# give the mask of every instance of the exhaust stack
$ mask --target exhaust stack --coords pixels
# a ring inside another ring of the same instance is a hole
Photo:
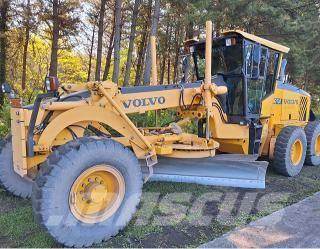
[[[212,75],[211,69],[212,67],[212,21],[207,21],[206,24],[206,40],[205,61],[205,72],[204,93],[204,102],[206,110],[206,117],[207,115],[206,122],[206,138],[209,139],[210,137],[210,132],[209,128],[210,126],[209,122],[210,118],[210,111],[212,103],[211,87]]]

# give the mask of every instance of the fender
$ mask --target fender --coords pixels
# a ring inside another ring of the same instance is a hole
[[[82,106],[64,112],[58,116],[48,125],[39,138],[37,146],[41,148],[51,148],[55,138],[57,137],[59,133],[69,126],[81,122],[87,122],[94,121],[105,124],[109,126],[118,132],[129,140],[131,144],[139,148],[145,152],[149,150],[147,145],[138,135],[127,123],[120,115],[116,113],[111,110],[100,107],[94,106]]]

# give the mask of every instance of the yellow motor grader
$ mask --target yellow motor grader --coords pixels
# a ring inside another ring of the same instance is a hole
[[[320,166],[320,125],[310,110],[311,98],[308,93],[286,82],[285,71],[286,60],[282,57],[289,52],[289,48],[250,34],[236,30],[226,32],[220,37],[212,39],[212,22],[207,22],[206,41],[188,41],[189,54],[184,63],[184,73],[191,70],[186,68],[192,64],[196,80],[192,83],[186,83],[187,74],[179,84],[165,85],[156,85],[156,70],[155,41],[152,37],[152,82],[151,86],[119,87],[110,81],[59,85],[55,77],[47,77],[45,81],[46,93],[38,95],[34,104],[22,107],[20,99],[15,97],[8,84],[3,85],[3,91],[9,94],[11,105],[11,136],[0,143],[0,179],[3,186],[17,196],[31,197],[35,217],[51,236],[64,245],[77,247],[90,245],[106,240],[115,235],[128,224],[136,210],[142,191],[143,182],[149,180],[169,181],[251,188],[264,188],[267,163],[260,158],[272,162],[273,168],[281,174],[290,177],[298,175],[304,164]],[[177,120],[166,127],[137,127],[127,115],[169,109],[175,110]],[[198,124],[198,135],[185,132],[183,125],[192,121]]]

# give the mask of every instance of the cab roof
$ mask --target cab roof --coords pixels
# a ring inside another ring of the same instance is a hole
[[[226,35],[228,35],[237,34],[247,39],[258,43],[274,50],[284,53],[288,53],[290,50],[291,49],[287,47],[276,43],[260,37],[253,35],[243,31],[237,30],[228,30],[230,31],[225,31],[221,34]]]

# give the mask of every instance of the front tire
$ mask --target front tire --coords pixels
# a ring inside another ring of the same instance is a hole
[[[11,136],[7,136],[4,140],[0,141],[0,181],[1,185],[3,185],[6,190],[16,196],[24,198],[30,198],[32,193],[32,189],[33,181],[30,179],[22,177],[15,172],[13,166],[13,156],[12,147]]]
[[[141,169],[137,159],[131,151],[122,145],[110,139],[88,138],[83,138],[59,147],[41,167],[33,188],[32,203],[35,216],[50,234],[59,242],[67,246],[80,247],[99,243],[115,235],[128,224],[136,210],[137,205],[139,204],[143,185]]]
[[[320,123],[319,121],[315,121],[313,122],[309,122],[305,128],[305,131],[307,139],[307,147],[306,164],[312,166],[320,166]]]
[[[276,171],[281,174],[285,176],[292,177],[298,175],[301,171],[304,165],[304,162],[306,157],[307,141],[305,133],[303,129],[299,127],[291,126],[283,128],[277,138],[275,146],[273,166]]]

